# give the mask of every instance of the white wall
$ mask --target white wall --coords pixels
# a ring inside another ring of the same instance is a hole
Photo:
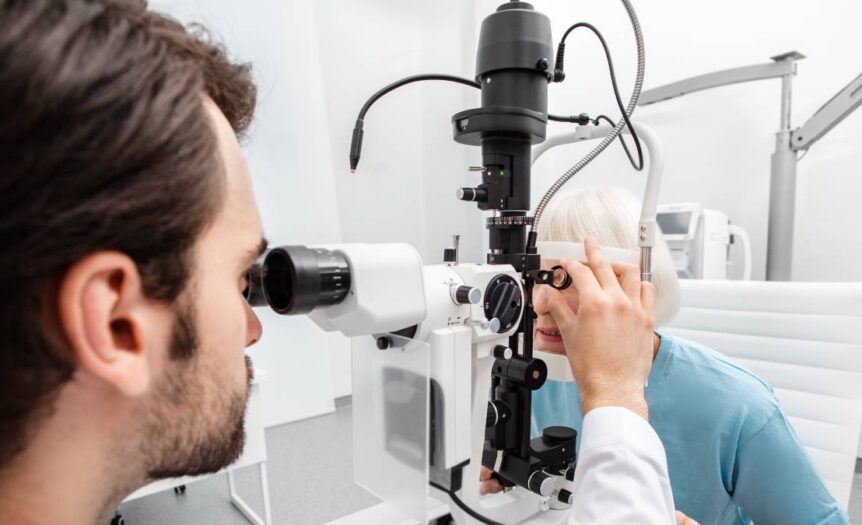
[[[799,126],[834,94],[862,71],[862,34],[857,27],[862,15],[862,3],[854,0],[809,1],[801,0],[727,0],[720,2],[685,2],[669,0],[632,0],[643,27],[647,55],[645,88],[652,87],[702,73],[768,61],[769,57],[795,48],[809,57],[800,62],[793,93],[793,125]],[[754,247],[754,279],[763,279],[765,272],[769,163],[779,122],[780,80],[730,86],[635,110],[635,117],[656,129],[665,145],[666,167],[661,202],[696,201],[725,212],[751,233]],[[853,226],[862,224],[862,110],[843,122],[813,148],[800,164],[793,280],[836,281],[862,280],[862,236],[853,233]],[[560,114],[609,112],[618,117],[600,44],[588,31],[577,30],[567,39],[567,81],[551,86],[551,111]],[[636,64],[634,37],[621,1],[593,1],[581,2],[534,1],[535,7],[551,16],[556,40],[570,24],[586,20],[596,25],[609,41],[625,103],[630,95]],[[571,182],[576,185],[624,185],[642,194],[643,177],[631,170],[618,143]],[[534,175],[535,196],[589,150],[586,144],[564,151],[554,150],[538,164]],[[480,0],[476,4],[476,25],[497,6],[499,1]],[[567,129],[562,125],[555,125],[550,132]],[[731,274],[741,274],[739,266]]]
[[[349,174],[347,159],[353,122],[362,103],[379,88],[403,76],[429,71],[472,75],[472,57],[464,58],[463,47],[472,47],[472,6],[454,0],[413,2],[386,0],[301,2],[297,1],[159,0],[151,5],[184,21],[199,21],[212,30],[236,58],[251,62],[260,94],[256,118],[245,147],[266,231],[272,245],[353,242],[407,242],[415,245],[428,263],[439,261],[452,233],[461,233],[464,258],[477,260],[481,252],[481,215],[471,206],[454,200],[455,189],[470,182],[466,167],[479,153],[451,141],[450,115],[478,103],[478,91],[449,83],[407,86],[380,101],[367,115],[363,157],[357,174]],[[350,343],[344,336],[324,333],[304,317],[281,317],[261,309],[265,337],[250,352],[257,366],[269,372],[262,393],[266,424],[274,425],[316,415],[333,410],[333,398],[350,394]]]

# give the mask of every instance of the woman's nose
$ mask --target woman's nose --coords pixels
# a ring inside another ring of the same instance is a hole
[[[534,287],[533,294],[533,302],[534,310],[537,315],[549,314],[549,294],[546,285],[538,285]]]

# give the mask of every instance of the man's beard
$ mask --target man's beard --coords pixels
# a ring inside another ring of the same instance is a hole
[[[198,344],[197,331],[193,308],[189,305],[178,306],[170,350],[171,357],[162,384],[158,386],[153,408],[149,410],[141,453],[148,458],[146,465],[147,476],[150,480],[189,475],[199,475],[216,472],[234,462],[240,455],[245,445],[244,415],[253,375],[250,359],[246,356],[247,382],[246,392],[230,391],[221,380],[227,375],[204,364]]]

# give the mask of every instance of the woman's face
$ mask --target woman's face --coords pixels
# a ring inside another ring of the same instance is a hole
[[[539,350],[551,353],[562,354],[566,353],[559,330],[550,312],[549,301],[550,293],[556,291],[547,285],[536,285],[533,290],[533,298],[534,310],[537,316],[534,331],[534,347]],[[573,312],[577,313],[579,304],[577,290],[573,287],[569,287],[562,294]],[[547,259],[542,259],[542,269],[549,270],[559,264],[559,260]]]

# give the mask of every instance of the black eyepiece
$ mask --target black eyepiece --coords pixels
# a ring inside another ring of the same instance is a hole
[[[262,275],[262,288],[268,304],[278,313],[285,315],[295,315],[306,314],[319,306],[331,306],[343,301],[350,289],[350,270],[346,258],[341,254],[330,250],[300,246],[284,246],[272,249],[267,255],[264,261]]]

